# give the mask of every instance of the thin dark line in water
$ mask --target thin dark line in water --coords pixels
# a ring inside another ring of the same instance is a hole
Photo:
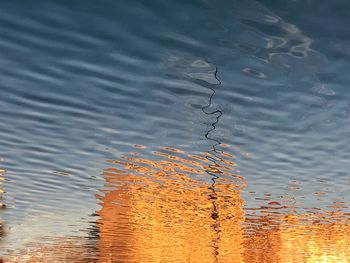
[[[207,151],[206,159],[213,163],[207,167],[205,172],[211,176],[212,185],[208,188],[211,192],[209,197],[212,202],[213,209],[211,216],[214,221],[212,226],[217,235],[214,246],[214,253],[217,263],[219,252],[219,246],[218,246],[220,239],[220,225],[218,221],[219,217],[219,214],[216,202],[217,198],[217,194],[215,188],[216,180],[220,178],[219,175],[223,173],[220,171],[218,162],[223,160],[218,156],[219,150],[218,152],[217,147],[222,143],[217,139],[210,137],[210,133],[215,130],[220,118],[224,113],[218,109],[214,111],[207,111],[207,109],[211,107],[213,98],[216,92],[214,88],[210,87],[209,88],[212,92],[209,98],[208,104],[202,107],[202,111],[207,115],[216,115],[215,121],[211,124],[211,128],[207,130],[204,136],[208,141],[213,141],[212,149]],[[218,71],[217,67],[215,68],[214,77],[219,82],[215,86],[219,87],[222,83],[218,76],[217,77]]]
[[[204,136],[208,140],[215,142],[216,143],[212,146],[212,150],[208,151],[209,156],[205,157],[210,161],[211,161],[217,166],[219,165],[215,162],[223,160],[217,155],[218,153],[216,147],[220,145],[221,143],[219,140],[212,138],[209,136],[212,131],[216,129],[216,125],[218,124],[219,120],[223,113],[220,109],[210,112],[206,111],[212,104],[212,100],[216,92],[214,88],[210,87],[208,87],[212,92],[209,98],[209,100],[208,105],[202,107],[202,111],[207,115],[212,115],[217,114],[216,119],[212,124],[211,122],[211,128],[207,130],[207,131]],[[215,70],[214,76],[218,83],[216,86],[220,86],[221,85],[221,81],[220,80],[217,76],[218,70],[216,67]],[[210,175],[214,176],[216,175],[208,172]],[[213,167],[208,166],[211,168]]]
[[[223,114],[223,112],[222,111],[218,109],[209,113],[207,110],[212,104],[212,100],[216,92],[214,88],[210,87],[209,88],[212,92],[209,98],[209,101],[207,105],[202,107],[202,111],[207,115],[212,115],[217,114],[216,119],[212,124],[211,122],[211,128],[207,130],[204,136],[207,140],[212,141],[215,143],[212,145],[212,149],[207,151],[208,155],[205,157],[210,161],[215,164],[213,165],[208,165],[209,169],[205,170],[209,175],[213,176],[212,180],[214,184],[216,179],[220,177],[216,174],[221,174],[222,172],[216,167],[220,167],[218,163],[216,163],[223,160],[218,155],[219,151],[216,149],[221,143],[220,141],[214,138],[210,137],[210,133],[215,130],[220,118]],[[218,83],[216,86],[220,86],[221,82],[219,78],[217,76],[218,70],[216,67],[215,71],[214,76]]]

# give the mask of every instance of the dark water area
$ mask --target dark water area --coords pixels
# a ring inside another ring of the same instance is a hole
[[[0,6],[0,135],[1,230],[0,254],[5,262],[350,262],[350,211],[349,207],[350,185],[350,94],[348,90],[350,58],[349,5],[348,1],[212,1],[208,0],[100,1],[1,1]]]

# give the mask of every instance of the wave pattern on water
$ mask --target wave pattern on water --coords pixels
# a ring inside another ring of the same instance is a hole
[[[153,151],[146,147],[138,145],[134,151],[116,160],[107,160],[108,167],[104,169],[103,175],[105,182],[100,194],[96,196],[101,206],[98,212],[97,231],[98,237],[95,241],[79,239],[69,239],[57,240],[50,246],[38,247],[23,255],[30,260],[45,261],[48,251],[57,250],[56,254],[48,256],[53,260],[70,260],[73,256],[75,261],[82,262],[88,259],[100,262],[108,262],[117,259],[122,262],[160,262],[164,260],[168,262],[318,262],[325,259],[330,262],[339,262],[350,255],[348,234],[350,230],[348,215],[340,211],[329,213],[315,209],[313,213],[298,214],[293,207],[270,200],[265,207],[261,207],[262,214],[255,216],[255,209],[247,209],[241,194],[246,185],[246,180],[241,176],[236,174],[237,168],[235,163],[236,157],[230,154],[232,147],[223,144],[217,156],[221,160],[216,162],[215,173],[219,175],[213,184],[205,178],[213,169],[211,160],[207,159],[207,153],[188,153],[181,150],[168,147],[161,147]],[[264,199],[269,201],[269,195]]]
[[[75,0],[69,2],[40,0],[35,2],[5,1],[0,3],[0,175],[1,255],[14,261],[72,261],[112,261],[117,257],[123,262],[272,262],[346,262],[349,258],[349,153],[350,149],[348,116],[350,111],[347,72],[349,56],[345,25],[349,22],[344,1],[334,1],[326,5],[315,1],[285,1],[284,5],[270,1],[224,1],[216,2],[204,0],[182,1],[117,1],[103,0],[98,3]],[[50,260],[46,255],[51,251],[57,251]]]

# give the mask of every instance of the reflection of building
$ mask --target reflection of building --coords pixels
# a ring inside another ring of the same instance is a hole
[[[243,220],[242,200],[240,199],[238,185],[227,184],[224,180],[217,182],[214,187],[207,183],[193,180],[188,176],[192,174],[203,174],[206,159],[199,155],[193,156],[179,157],[180,154],[178,150],[172,154],[156,153],[161,159],[154,161],[133,157],[129,157],[122,161],[110,161],[118,164],[119,168],[110,168],[105,171],[105,176],[107,183],[107,188],[117,187],[117,190],[107,191],[101,201],[102,208],[99,213],[100,239],[99,244],[100,254],[105,260],[113,258],[122,262],[242,262],[243,246],[243,235],[241,227]],[[226,167],[222,167],[223,172]]]
[[[99,222],[100,234],[98,245],[101,261],[132,262],[242,262],[256,263],[265,262],[271,263],[304,262],[350,262],[350,256],[350,229],[348,215],[341,214],[344,220],[340,221],[340,214],[329,214],[329,220],[320,222],[303,220],[309,215],[287,215],[271,210],[271,214],[260,215],[255,218],[244,216],[240,191],[243,180],[230,173],[234,163],[223,160],[218,168],[225,179],[217,179],[215,185],[191,179],[191,175],[203,175],[208,169],[210,163],[201,155],[189,155],[174,149],[166,149],[161,153],[155,153],[159,158],[144,159],[137,156],[125,157],[121,160],[110,160],[113,166],[105,170],[106,188],[103,196],[99,196],[102,208],[99,212],[100,218]],[[278,203],[271,202],[273,207]],[[230,176],[236,180],[229,180]]]
[[[85,240],[81,238],[58,238],[49,243],[44,243],[30,250],[16,253],[15,257],[11,257],[8,262],[140,262],[198,262],[281,263],[317,263],[321,262],[334,263],[350,262],[350,228],[349,214],[337,212],[306,214],[285,213],[280,211],[282,205],[276,202],[270,202],[268,206],[257,208],[262,213],[254,215],[246,209],[244,214],[243,203],[240,194],[244,180],[231,173],[235,163],[227,159],[231,156],[222,152],[219,166],[213,167],[203,155],[189,155],[174,149],[164,149],[148,159],[142,158],[136,154],[117,160],[110,160],[111,166],[104,171],[106,183],[103,195],[98,196],[101,206],[98,223],[99,231],[99,240]],[[205,176],[205,171],[215,168],[223,175],[213,183],[197,179]],[[190,179],[196,175],[197,180]]]
[[[299,220],[305,216],[297,216],[293,215],[282,217],[280,223],[274,227],[259,227],[254,234],[246,235],[245,242],[245,262],[254,263],[266,262],[287,263],[318,263],[322,262],[335,263],[350,262],[350,226],[348,220],[342,222],[339,218],[341,215],[330,214],[329,216],[334,222],[327,222],[309,224],[312,222],[303,225]],[[260,220],[265,221],[262,217]]]
[[[281,262],[334,262],[341,263],[350,262],[350,227],[338,223],[333,224],[306,226],[299,226],[283,230],[280,234],[281,240]]]

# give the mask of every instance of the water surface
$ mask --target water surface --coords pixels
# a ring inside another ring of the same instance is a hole
[[[224,1],[114,1],[38,1],[5,1],[0,4],[0,77],[0,171],[2,202],[6,208],[1,210],[2,224],[0,250],[2,256],[10,261],[189,262],[323,262],[346,262],[350,261],[349,218],[349,104],[350,94],[347,90],[349,60],[348,3],[340,0],[324,3],[313,1]]]

